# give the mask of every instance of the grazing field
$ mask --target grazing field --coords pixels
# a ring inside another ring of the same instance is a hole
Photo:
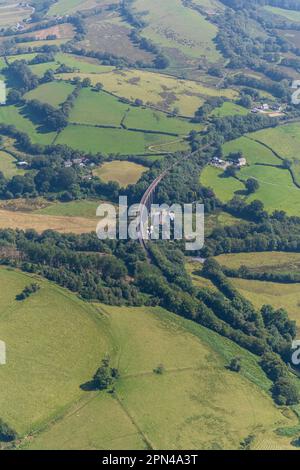
[[[202,105],[207,96],[222,96],[234,99],[237,95],[237,91],[230,89],[222,89],[210,88],[194,81],[186,80],[182,80],[166,75],[140,70],[133,70],[114,70],[107,73],[95,74],[70,73],[66,74],[58,74],[58,77],[67,80],[78,76],[82,79],[86,78],[90,78],[93,85],[99,82],[103,84],[105,90],[109,91],[117,96],[125,98],[133,102],[137,99],[141,100],[146,104],[154,106],[164,111],[172,111],[177,108],[181,115],[192,117],[197,109]]]
[[[237,289],[249,300],[253,303],[256,308],[259,308],[266,304],[269,304],[278,309],[282,308],[286,309],[291,319],[296,321],[299,332],[300,330],[300,313],[299,309],[300,301],[300,284],[286,284],[251,280],[237,279],[232,279],[232,282]]]
[[[260,166],[250,166],[252,167],[242,169],[239,176],[244,179],[253,178],[257,180],[260,186],[257,192],[246,198],[250,202],[256,199],[261,200],[264,204],[267,211],[272,212],[276,210],[284,210],[289,215],[299,216],[300,210],[300,189],[295,186],[288,170],[280,168]]]
[[[187,63],[196,59],[199,63],[200,58],[205,62],[215,62],[220,60],[221,56],[217,50],[214,41],[217,34],[217,28],[198,12],[186,6],[179,0],[165,0],[162,2],[159,0],[135,0],[133,3],[133,11],[142,15],[142,19],[146,22],[147,26],[142,31],[142,35],[160,46],[169,57],[173,66],[182,63]]]
[[[39,86],[35,89],[25,94],[25,100],[32,100],[36,99],[37,100],[51,105],[56,107],[63,103],[71,93],[73,90],[73,86],[69,83],[63,82],[59,82],[55,81],[55,82],[46,83]]]
[[[51,70],[55,72],[56,68],[57,70],[58,65],[56,62],[52,61],[51,62],[47,62],[39,64],[29,65],[29,67],[34,74],[41,78],[43,77],[46,71]]]
[[[93,173],[101,178],[105,182],[113,181],[118,182],[121,187],[125,187],[131,184],[135,184],[141,177],[144,172],[147,171],[147,168],[141,165],[132,162],[120,161],[111,161],[103,164],[100,168],[96,169]]]
[[[32,60],[36,57],[37,53],[25,53],[23,54],[19,54],[8,56],[6,58],[9,64],[10,64],[17,60],[24,60],[27,62],[28,62]],[[3,60],[5,67],[5,61]]]
[[[151,447],[155,449],[223,449],[238,448],[241,440],[253,433],[259,438],[263,432],[268,432],[272,440],[273,432],[277,427],[294,426],[296,418],[284,416],[264,391],[271,385],[258,366],[258,359],[231,342],[200,326],[170,314],[159,308],[122,308],[104,306],[99,309],[104,313],[114,346],[112,360],[122,374],[116,385],[114,397],[104,392],[95,396],[94,392],[87,392],[86,403],[72,409],[61,420],[54,423],[25,443],[25,448],[34,449],[105,449],[139,449]],[[244,366],[240,375],[230,372],[224,367],[231,358],[241,355]],[[153,369],[162,363],[166,371],[161,375],[154,374]]]
[[[205,168],[201,176],[201,181],[203,185],[213,188],[219,200],[228,201],[236,194],[240,194],[249,202],[255,199],[261,200],[264,204],[267,211],[272,212],[277,209],[286,211],[290,215],[298,215],[300,208],[300,190],[294,183],[289,170],[282,168],[282,160],[279,156],[292,158],[292,155],[297,155],[296,151],[297,145],[297,127],[287,125],[279,127],[275,129],[268,129],[228,142],[223,145],[223,153],[226,158],[232,152],[236,152],[241,151],[246,159],[248,166],[242,168],[237,174],[237,178],[229,177],[224,177],[222,169],[215,168],[210,166]],[[249,178],[253,178],[257,180],[260,186],[257,192],[251,195],[247,195],[243,182]],[[294,156],[294,162],[292,170],[296,167],[297,160]],[[271,145],[275,152],[263,144]],[[292,139],[287,139],[287,135],[292,136]],[[284,142],[281,142],[281,136]]]
[[[13,125],[20,131],[22,131],[28,134],[33,143],[37,143],[46,145],[51,144],[56,134],[53,132],[47,132],[40,129],[37,125],[33,124],[29,118],[22,114],[24,112],[24,108],[18,108],[14,106],[2,106],[0,109],[0,122],[9,125]]]
[[[25,212],[20,211],[14,212],[13,211],[0,209],[0,229],[7,228],[28,230],[26,229],[33,229],[40,233],[46,230],[54,230],[63,233],[73,233],[77,234],[94,232],[96,228],[97,219],[88,218],[79,216],[80,217],[73,216],[47,215],[30,213],[30,216]]]
[[[189,121],[174,117],[169,116],[161,112],[152,110],[147,108],[131,107],[125,117],[123,124],[128,128],[139,129],[145,129],[160,132],[168,132],[180,135],[188,135],[191,130],[199,131],[204,127],[199,124],[189,122]]]
[[[300,272],[300,253],[276,252],[256,252],[254,253],[249,253],[229,254],[217,256],[216,259],[222,266],[229,268],[237,269],[243,266],[247,266],[251,271],[260,272],[282,272],[280,273]]]
[[[247,115],[249,112],[249,110],[243,107],[231,102],[225,102],[221,107],[214,109],[214,110],[211,114],[216,117],[225,117],[235,115]]]
[[[134,63],[140,61],[147,64],[151,64],[155,56],[150,52],[143,50],[131,40],[130,35],[132,29],[128,23],[124,19],[118,11],[104,11],[98,14],[88,17],[85,21],[85,26],[87,33],[84,38],[78,45],[88,50],[98,50],[104,53],[111,54],[115,56],[125,58],[129,61]]]
[[[82,89],[70,114],[70,122],[74,123],[96,125],[121,127],[121,123],[126,128],[131,129],[148,130],[158,132],[172,133],[176,135],[187,135],[190,131],[194,129],[199,131],[202,126],[179,118],[169,116],[161,112],[152,110],[144,107],[137,107],[131,106],[122,102],[117,98],[105,92],[96,92],[89,89]]]
[[[141,154],[148,153],[151,146],[155,144],[166,144],[166,148],[159,151],[161,152],[168,151],[168,143],[175,139],[171,136],[165,136],[157,134],[148,134],[141,132],[134,132],[121,129],[107,129],[92,127],[81,125],[70,125],[60,133],[56,142],[58,144],[65,144],[75,149],[92,153],[121,154],[125,155],[136,154]]]
[[[0,317],[1,339],[6,342],[8,356],[6,365],[0,367],[0,377],[2,385],[0,393],[1,417],[21,434],[28,433],[62,412],[64,408],[84,395],[79,386],[90,379],[107,347],[105,329],[94,310],[89,304],[79,300],[76,296],[44,280],[37,280],[28,275],[6,269],[0,269],[1,288]],[[21,293],[24,287],[36,281],[42,289],[24,301],[16,301],[16,295]]]
[[[16,175],[21,175],[25,172],[21,169],[18,169],[16,165],[16,161],[11,155],[4,151],[0,151],[0,170],[7,179],[9,179]]]
[[[90,0],[58,0],[55,4],[50,7],[48,14],[48,16],[61,16],[70,14],[80,10],[93,8],[94,7],[99,6],[99,3],[105,4],[104,0]],[[114,0],[110,1],[110,3],[114,3]]]
[[[257,142],[256,141],[246,137],[242,137],[231,141],[223,145],[223,152],[226,157],[229,153],[241,151],[247,160],[247,164],[251,165],[255,165],[256,163],[260,163],[276,165],[281,165],[282,161],[277,157],[276,157],[272,151]]]
[[[243,183],[236,179],[231,177],[223,177],[223,170],[221,170],[212,166],[207,166],[202,172],[200,177],[200,181],[202,185],[207,187],[212,188],[216,196],[222,201],[226,202],[232,199],[234,195],[244,191],[245,187]]]
[[[118,99],[104,92],[96,92],[89,89],[82,89],[71,111],[69,120],[73,123],[79,123],[84,124],[113,126],[120,127],[123,118],[129,106],[119,101]]]
[[[60,52],[55,55],[55,59],[58,67],[59,64],[63,64],[69,67],[75,68],[78,72],[87,73],[96,73],[109,72],[115,69],[114,67],[106,66],[101,65],[99,61],[96,59],[91,58],[82,56],[78,56],[70,54]]]
[[[78,200],[65,203],[58,202],[53,204],[48,205],[43,208],[35,210],[35,214],[47,215],[52,216],[71,217],[90,218],[95,219],[96,215],[96,210],[101,201],[87,200]]]
[[[243,168],[237,175],[239,179],[232,177],[223,177],[223,170],[211,166],[207,166],[202,173],[200,178],[202,185],[212,188],[219,199],[226,202],[233,198],[236,195],[240,195],[245,198],[248,203],[257,199],[263,202],[266,210],[271,213],[277,210],[284,210],[288,215],[295,216],[299,215],[300,207],[300,190],[294,185],[289,171],[281,168],[254,165],[252,166]],[[246,180],[252,178],[257,180],[259,184],[259,189],[253,194],[247,195],[244,184],[240,179]]]
[[[273,149],[280,157],[290,159],[292,162],[292,169],[296,182],[300,187],[300,159],[299,155],[300,141],[300,123],[295,123],[276,127],[273,129],[267,129],[251,134],[251,138],[256,139]]]
[[[293,10],[280,8],[267,5],[263,8],[269,12],[282,17],[289,20],[293,22],[300,22],[300,11]]]

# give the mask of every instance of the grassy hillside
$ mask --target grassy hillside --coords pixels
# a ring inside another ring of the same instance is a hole
[[[170,58],[172,65],[177,65],[182,55],[189,59],[198,59],[204,56],[207,61],[218,61],[221,57],[215,46],[214,42],[217,32],[216,26],[209,22],[198,12],[186,6],[179,0],[164,0],[164,3],[157,0],[135,0],[133,4],[134,11],[143,15],[143,19],[147,24],[146,28],[142,31],[143,36],[157,44],[164,49]],[[174,53],[174,48],[177,53]]]
[[[55,107],[65,102],[66,98],[72,93],[73,87],[70,83],[62,82],[49,82],[51,83],[46,83],[39,86],[35,89],[25,94],[25,100],[33,100],[35,99],[40,101],[51,105]]]
[[[118,182],[121,187],[125,187],[131,184],[135,184],[141,177],[144,172],[147,171],[147,168],[141,165],[132,162],[120,161],[111,161],[103,164],[100,168],[96,169],[93,173],[101,178],[105,182],[114,181]]]
[[[24,301],[16,301],[16,295],[21,293],[25,286],[33,282],[32,278],[28,275],[6,269],[0,269],[1,292],[0,305],[0,321],[1,339],[7,343],[7,364],[0,367],[0,378],[2,385],[0,395],[1,418],[5,420],[21,434],[26,433],[47,421],[61,412],[68,405],[84,395],[79,386],[89,378],[97,366],[99,359],[108,347],[103,325],[99,321],[92,307],[80,301],[73,295],[46,281],[37,280],[42,289]]]
[[[203,104],[206,96],[223,96],[229,98],[233,98],[237,96],[237,92],[231,89],[221,89],[211,88],[194,81],[188,80],[182,80],[167,75],[140,70],[128,70],[114,70],[106,73],[94,74],[71,73],[67,74],[60,74],[57,76],[66,80],[78,76],[82,78],[90,78],[93,84],[99,82],[103,84],[104,89],[120,97],[124,97],[133,102],[137,99],[139,99],[146,103],[153,105],[162,110],[169,111],[173,111],[174,108],[178,108],[180,114],[192,117],[197,109]]]
[[[239,442],[252,432],[259,438],[263,432],[268,432],[276,440],[273,430],[279,426],[293,425],[296,421],[291,415],[289,420],[277,409],[264,391],[269,388],[269,383],[257,364],[257,359],[229,341],[200,326],[170,314],[158,308],[120,308],[103,306],[99,309],[106,316],[113,346],[113,363],[120,369],[121,377],[116,386],[115,394],[87,392],[87,396],[82,402],[82,406],[76,405],[59,421],[50,425],[41,433],[25,444],[26,448],[37,449],[67,449],[78,448],[87,449],[104,448],[119,449],[151,447],[157,449],[235,448],[239,447]],[[241,376],[226,370],[225,365],[234,355],[241,355],[244,366]],[[163,375],[155,375],[152,370],[162,363],[166,369]]]

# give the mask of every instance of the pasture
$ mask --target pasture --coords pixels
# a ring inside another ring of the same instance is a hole
[[[87,9],[99,6],[99,0],[59,0],[53,4],[49,9],[48,16],[62,16],[70,14],[80,10]],[[103,3],[103,0],[100,1]]]
[[[216,259],[222,266],[229,268],[237,269],[243,266],[247,266],[251,271],[260,272],[300,272],[300,253],[276,252],[256,252],[254,253],[247,253],[229,254],[217,256]]]
[[[223,145],[223,152],[224,156],[228,156],[229,153],[241,151],[247,160],[247,164],[252,165],[259,163],[277,165],[281,165],[281,160],[277,157],[276,157],[272,151],[255,141],[254,139],[246,137],[242,137],[228,142]]]
[[[104,326],[90,305],[81,301],[74,295],[45,280],[37,279],[25,274],[2,268],[0,272],[1,291],[0,310],[1,339],[7,343],[7,364],[0,367],[1,388],[0,395],[1,417],[22,435],[38,428],[62,412],[68,406],[82,397],[84,393],[80,388],[81,384],[89,380],[99,363],[101,357],[107,349],[108,345]],[[21,293],[24,287],[36,281],[42,289],[24,301],[16,301],[16,295]]]
[[[230,201],[234,196],[234,195],[244,191],[245,187],[243,183],[236,179],[231,177],[223,177],[223,170],[208,165],[204,169],[201,174],[200,179],[201,184],[206,187],[212,188],[215,194],[221,201],[226,202]]]
[[[74,88],[70,83],[59,81],[54,81],[56,82],[51,82],[43,84],[39,86],[33,90],[25,94],[25,99],[29,101],[30,100],[37,100],[41,102],[49,104],[55,107],[57,107],[61,104],[66,101],[67,97],[70,95]]]
[[[297,143],[296,127],[288,125],[256,132],[229,142],[223,145],[223,153],[225,158],[232,152],[242,152],[247,161],[247,166],[238,171],[236,178],[230,177],[225,177],[222,169],[209,166],[205,168],[201,175],[200,180],[202,184],[213,189],[218,198],[222,201],[227,201],[233,198],[237,194],[243,197],[249,202],[255,199],[261,200],[264,204],[266,210],[271,213],[275,210],[284,210],[290,215],[298,215],[300,208],[300,190],[294,183],[290,172],[286,169],[282,168],[282,160],[276,155],[283,155],[279,152],[285,152],[286,157],[291,156],[296,151]],[[252,177],[257,180],[259,184],[259,188],[254,194],[248,195],[245,190],[243,182]],[[286,134],[290,135],[290,132],[294,137],[293,143],[287,142]],[[276,154],[269,148],[264,145],[264,143],[272,147],[277,153]],[[281,135],[286,145],[280,141]],[[295,169],[295,162],[292,168]]]
[[[179,114],[185,116],[192,117],[197,109],[203,104],[207,96],[223,96],[232,99],[238,96],[237,91],[230,89],[221,89],[211,88],[194,81],[188,80],[181,80],[167,75],[141,70],[114,70],[107,73],[95,74],[84,74],[80,73],[58,74],[58,78],[66,80],[71,79],[78,76],[82,79],[89,77],[93,85],[99,82],[103,84],[105,90],[119,97],[123,97],[133,102],[137,99],[141,100],[145,104],[154,106],[160,110],[172,112],[174,109],[178,110]]]
[[[120,127],[123,118],[129,106],[119,101],[118,99],[104,92],[96,92],[87,88],[81,90],[74,107],[71,111],[69,121],[73,123],[110,126]]]
[[[84,38],[80,43],[80,46],[88,50],[96,50],[119,57],[125,58],[129,61],[133,63],[140,61],[150,65],[154,59],[154,55],[150,52],[143,50],[130,39],[131,27],[124,19],[118,10],[102,11],[98,14],[86,18],[85,22],[85,26],[87,33]]]
[[[271,13],[279,16],[289,20],[292,22],[300,22],[300,11],[293,10],[289,9],[285,9],[268,5],[264,7],[264,9]]]
[[[76,55],[59,52],[55,55],[55,59],[57,64],[63,64],[69,67],[74,68],[80,72],[85,73],[97,73],[108,72],[112,71],[115,67],[105,66],[101,65],[100,62],[96,59],[91,58],[82,56],[76,56]]]
[[[4,176],[8,179],[12,178],[12,177],[17,175],[21,175],[25,172],[21,169],[18,169],[16,165],[16,161],[9,153],[0,150],[0,172],[2,172]]]
[[[38,125],[33,124],[33,123],[23,112],[23,108],[15,107],[17,106],[2,106],[0,109],[0,122],[9,125],[13,125],[20,131],[27,133],[33,143],[37,143],[45,145],[51,144],[56,134],[53,132],[47,132],[40,129]]]
[[[251,138],[256,139],[273,149],[280,157],[290,159],[292,162],[292,171],[297,182],[300,187],[300,159],[299,155],[300,141],[300,123],[294,123],[292,124],[278,126],[275,128],[262,130],[251,134]]]
[[[271,213],[277,210],[284,210],[289,216],[298,215],[300,210],[300,190],[293,183],[290,173],[286,170],[279,168],[255,165],[241,169],[237,174],[238,178],[223,176],[223,170],[208,165],[201,174],[200,181],[204,186],[212,188],[219,199],[225,202],[230,200],[236,195],[243,196],[248,203],[254,200],[261,200],[266,210]],[[244,184],[240,179],[246,180],[252,178],[257,180],[259,184],[259,189],[253,194],[247,195]]]
[[[44,213],[33,213],[31,212],[29,217],[28,212],[7,210],[5,209],[0,209],[0,229],[8,228],[25,230],[29,229],[33,229],[40,233],[46,230],[53,230],[62,233],[73,233],[77,234],[94,232],[96,227],[97,219],[88,218],[91,213],[89,208],[88,216],[69,216],[73,211],[64,209],[68,215],[58,215],[54,213],[57,212],[53,209],[53,215],[47,215],[47,211]],[[64,213],[63,208],[58,212]],[[76,212],[74,208],[74,213]]]
[[[300,332],[300,314],[299,310],[300,300],[300,284],[286,284],[260,281],[239,279],[232,279],[232,282],[237,289],[250,301],[251,301],[256,308],[260,308],[264,305],[269,304],[278,309],[282,308],[286,309],[289,315],[290,319],[295,320]]]
[[[189,121],[167,115],[161,112],[142,107],[131,106],[121,101],[117,98],[105,92],[96,92],[87,88],[81,90],[79,96],[76,100],[74,108],[72,108],[69,119],[71,123],[120,127],[122,125],[129,129],[148,130],[160,133],[172,133],[176,135],[187,135],[192,129],[199,130],[203,127],[198,124],[194,124]]]
[[[64,144],[81,151],[94,153],[115,154],[129,155],[132,154],[143,154],[148,153],[152,145],[166,144],[166,148],[162,149],[158,153],[168,151],[168,143],[173,141],[175,137],[169,136],[165,136],[157,134],[148,134],[141,132],[134,132],[122,129],[108,129],[93,127],[82,125],[70,125],[57,136],[56,144]]]
[[[161,47],[171,60],[171,65],[175,66],[182,61],[182,55],[185,63],[188,64],[190,60],[197,60],[202,59],[206,62],[215,62],[221,60],[221,54],[217,51],[214,41],[217,34],[217,28],[198,12],[185,5],[179,0],[165,0],[162,2],[159,0],[135,0],[133,3],[133,9],[136,14],[140,14],[147,25],[142,31],[142,35],[155,43]]]
[[[213,116],[221,118],[224,117],[235,115],[241,115],[241,116],[249,114],[249,110],[243,107],[231,102],[224,102],[222,106],[215,109],[214,110],[211,114]]]
[[[259,439],[263,432],[268,432],[272,437],[274,428],[296,425],[296,419],[284,417],[265,392],[271,385],[258,365],[258,359],[231,342],[196,324],[175,316],[159,308],[133,308],[101,306],[99,310],[106,317],[106,325],[110,332],[112,341],[112,362],[120,370],[120,378],[116,384],[114,397],[101,391],[98,395],[87,391],[87,398],[79,405],[72,408],[59,421],[51,424],[43,431],[24,443],[26,449],[93,449],[97,448],[138,449],[146,448],[163,449],[205,449],[238,448],[241,440],[253,432]],[[244,364],[241,374],[230,373],[224,366],[236,355],[240,355]],[[166,371],[161,375],[154,374],[153,369],[162,363]]]
[[[118,182],[121,187],[125,187],[131,184],[135,184],[141,177],[144,172],[147,171],[147,168],[139,164],[131,162],[123,161],[118,161],[116,160],[111,162],[107,162],[97,169],[93,171],[93,174],[99,177],[102,181],[106,182],[113,181]]]
[[[77,218],[90,218],[95,220],[96,216],[96,210],[101,201],[83,199],[64,203],[58,202],[51,204],[46,205],[46,207],[41,208],[34,211],[35,214],[54,216]]]

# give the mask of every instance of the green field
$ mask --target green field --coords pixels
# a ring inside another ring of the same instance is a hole
[[[230,99],[236,98],[238,94],[234,89],[221,89],[211,88],[195,81],[187,80],[181,80],[171,76],[142,70],[128,69],[130,70],[115,70],[96,74],[80,73],[72,73],[58,74],[58,78],[66,80],[73,79],[74,77],[89,78],[94,86],[98,82],[103,84],[105,90],[119,97],[125,98],[133,102],[137,99],[142,100],[144,104],[152,105],[161,110],[171,112],[178,107],[179,114],[185,116],[192,117],[197,109],[204,103],[206,97],[211,96],[223,96]]]
[[[224,156],[228,156],[229,153],[241,151],[247,160],[247,164],[252,165],[259,163],[278,165],[282,163],[280,159],[276,157],[272,151],[255,141],[247,137],[243,137],[230,141],[223,145],[223,150]]]
[[[183,5],[180,0],[165,0],[162,2],[158,0],[136,0],[132,3],[135,13],[143,13],[143,20],[148,24],[143,30],[141,34],[163,48],[170,58],[172,65],[176,63],[178,59],[174,53],[174,49],[188,58],[191,59],[198,59],[204,56],[206,61],[217,61],[221,59],[221,56],[217,50],[214,42],[217,32],[216,26],[206,20],[204,16],[194,10]]]
[[[70,115],[70,122],[85,124],[114,126],[119,127],[125,114],[129,106],[121,102],[116,98],[104,92],[96,92],[89,89],[82,89],[79,96],[76,100],[75,106],[72,109]]]
[[[49,9],[48,16],[54,15],[59,16],[67,15],[75,12],[81,9],[87,9],[95,7],[102,3],[104,3],[103,0],[89,0],[59,0]],[[110,2],[114,4],[114,1]]]
[[[25,172],[22,170],[17,168],[16,164],[16,160],[9,154],[7,152],[3,151],[0,150],[0,170],[7,179],[9,179],[16,175],[21,175]]]
[[[20,131],[24,132],[28,134],[33,143],[37,143],[45,145],[51,144],[55,136],[55,132],[41,132],[37,125],[34,125],[29,118],[26,117],[21,114],[22,108],[18,108],[14,106],[2,106],[0,109],[0,122],[1,122],[7,125],[13,125]]]
[[[27,62],[28,62],[35,58],[37,54],[38,53],[26,53],[28,54],[23,53],[25,54],[20,54],[8,56],[7,59],[8,63],[10,64],[18,60],[24,60]]]
[[[216,168],[212,166],[207,166],[201,173],[200,181],[203,186],[210,188],[212,188],[216,196],[222,201],[226,202],[232,199],[234,195],[240,192],[245,190],[245,185],[236,179],[231,177],[227,178],[223,177],[223,170]]]
[[[300,187],[300,160],[299,156],[300,140],[300,123],[295,123],[291,124],[275,127],[277,128],[267,129],[251,134],[251,138],[256,139],[270,147],[283,158],[288,158],[293,162],[292,169],[295,179]]]
[[[115,97],[105,92],[96,92],[89,89],[82,89],[76,101],[75,105],[70,114],[70,122],[74,123],[120,127],[122,123],[127,128],[169,133],[187,135],[192,129],[201,130],[200,124],[193,124],[185,120],[169,116],[161,112],[145,108],[131,106],[122,102]]]
[[[212,116],[219,117],[225,117],[235,115],[247,115],[249,112],[249,110],[243,107],[231,102],[225,102],[221,107],[214,109],[214,110],[211,114]]]
[[[300,22],[300,11],[280,8],[267,5],[263,8],[267,10],[267,11],[285,18],[293,22]]]
[[[249,300],[253,303],[256,308],[259,308],[264,305],[269,304],[277,309],[282,308],[286,309],[289,315],[290,319],[295,320],[300,332],[300,314],[299,310],[300,300],[300,284],[287,284],[241,279],[232,279],[232,282],[237,289]]]
[[[224,177],[222,169],[216,168],[209,166],[205,168],[201,175],[201,181],[204,185],[212,188],[219,199],[223,201],[228,201],[236,194],[240,194],[249,202],[255,199],[261,200],[264,204],[267,211],[272,212],[277,209],[286,211],[290,215],[298,215],[300,210],[300,191],[294,183],[289,171],[281,168],[282,160],[270,149],[258,142],[265,143],[270,146],[280,155],[280,151],[285,152],[285,156],[292,158],[292,154],[295,155],[297,145],[297,127],[292,126],[282,126],[275,129],[268,129],[228,142],[223,145],[223,153],[225,158],[232,152],[242,151],[247,161],[248,166],[241,169],[237,174],[238,179],[230,177]],[[249,196],[245,195],[245,188],[243,182],[249,178],[253,178],[257,180],[260,186],[257,192]],[[292,136],[289,140],[287,135]],[[281,137],[285,141],[281,142]],[[294,162],[293,169],[296,166]]]
[[[230,268],[237,269],[242,266],[246,266],[250,269],[256,272],[293,272],[300,271],[300,253],[276,252],[256,252],[254,253],[242,253],[221,255],[215,258],[221,265]]]
[[[0,321],[1,339],[7,343],[7,364],[0,367],[0,380],[3,385],[0,392],[0,416],[22,435],[44,424],[51,418],[63,412],[64,408],[84,395],[79,386],[90,379],[101,357],[107,349],[107,342],[103,327],[97,318],[93,308],[87,303],[82,302],[74,295],[44,280],[37,280],[42,289],[24,301],[15,301],[16,295],[21,293],[24,287],[34,282],[30,276],[7,269],[0,269],[1,290],[0,307]]]
[[[148,134],[140,132],[133,132],[121,129],[107,129],[92,127],[81,125],[70,125],[60,133],[56,142],[58,144],[64,144],[76,149],[87,152],[97,153],[102,152],[106,154],[123,154],[127,155],[134,154],[141,154],[148,153],[151,145],[163,143],[167,144],[173,141],[174,137],[168,136],[164,136],[157,134]],[[163,149],[159,150],[158,153],[168,151],[168,145]]]
[[[57,69],[58,65],[56,62],[52,61],[53,62],[47,62],[39,64],[30,65],[29,67],[34,74],[41,78],[43,77],[46,71],[50,70],[54,71]]]
[[[180,135],[187,135],[191,130],[195,130],[200,131],[203,126],[189,122],[189,121],[169,116],[165,114],[158,111],[154,111],[150,109],[144,108],[130,107],[128,112],[124,121],[124,125],[128,128],[140,129],[144,129],[151,130],[159,132],[167,132],[174,133]]]
[[[114,396],[102,392],[98,395],[88,391],[86,400],[74,407],[61,419],[25,443],[25,448],[36,449],[141,449],[147,447],[158,449],[205,449],[238,448],[240,441],[253,432],[259,441],[262,434],[268,431],[275,442],[285,442],[273,433],[276,428],[295,425],[296,421],[293,417],[285,418],[264,391],[270,385],[258,365],[256,357],[216,334],[198,325],[170,314],[158,308],[122,308],[103,306],[99,310],[104,313],[113,345],[113,361],[121,373]],[[236,355],[241,355],[244,366],[240,375],[229,372],[224,366]],[[163,362],[165,373],[160,376],[153,373],[153,369]]]
[[[277,210],[283,210],[290,215],[299,215],[300,207],[300,190],[293,183],[290,173],[286,170],[279,168],[255,165],[241,169],[238,173],[238,178],[245,180],[252,178],[256,179],[259,183],[259,190],[249,196],[245,196],[245,187],[243,183],[235,178],[223,176],[223,170],[209,166],[207,166],[203,171],[200,179],[202,184],[213,189],[217,197],[222,201],[228,201],[238,194],[244,197],[248,203],[254,200],[261,200],[264,204],[266,210],[271,213]]]
[[[131,184],[135,184],[141,177],[144,172],[147,171],[147,168],[141,165],[132,162],[120,161],[105,162],[100,168],[96,169],[93,173],[100,178],[105,182],[113,181],[118,182],[121,187],[125,187]]]
[[[101,201],[83,200],[78,200],[65,203],[55,203],[34,211],[35,214],[42,214],[52,216],[77,217],[92,218],[96,218],[96,210]]]
[[[51,105],[56,107],[63,103],[71,93],[73,89],[73,87],[70,83],[62,82],[55,81],[55,82],[46,83],[39,86],[35,89],[25,94],[25,100],[32,100],[36,99],[37,100]]]
[[[55,59],[57,64],[63,64],[69,67],[76,68],[79,72],[86,73],[97,73],[108,72],[112,71],[115,67],[105,66],[101,65],[96,59],[94,59],[60,52],[56,54]]]

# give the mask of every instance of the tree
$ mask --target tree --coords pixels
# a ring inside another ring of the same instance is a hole
[[[0,440],[4,442],[9,442],[14,440],[17,439],[18,436],[16,432],[6,423],[1,419],[0,420]]]
[[[256,192],[259,188],[259,184],[257,180],[253,178],[250,178],[246,180],[245,185],[247,190],[249,194],[252,194]]]
[[[100,390],[105,390],[109,388],[118,377],[119,379],[119,373],[117,369],[115,368],[111,368],[110,365],[110,358],[109,356],[105,356],[102,360],[101,367],[98,369],[93,378],[95,386]]]
[[[87,88],[91,86],[91,82],[90,78],[86,77],[88,78],[83,79],[82,84],[83,87]]]
[[[100,92],[103,88],[103,84],[99,82],[97,84],[96,82],[94,89],[95,91]]]
[[[299,393],[297,388],[288,376],[286,376],[278,379],[274,384],[272,388],[273,396],[276,402],[280,405],[293,405],[299,403]]]
[[[240,372],[241,368],[241,358],[239,357],[235,357],[234,359],[233,357],[228,366],[228,369],[234,372]]]
[[[159,364],[156,368],[154,368],[153,372],[158,375],[161,375],[165,372],[165,368],[163,364]]]

